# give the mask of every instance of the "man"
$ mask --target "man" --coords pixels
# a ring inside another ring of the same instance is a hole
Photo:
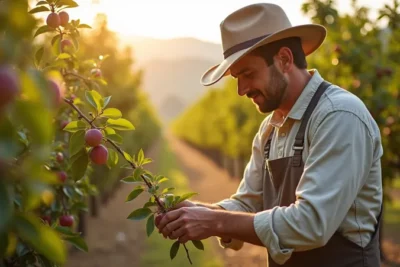
[[[185,201],[176,209],[157,217],[156,224],[163,236],[185,243],[190,240],[199,240],[214,236],[218,236],[223,247],[237,249],[245,242],[266,247],[269,257],[269,266],[305,266],[310,267],[333,266],[337,267],[348,266],[380,267],[379,252],[379,228],[382,200],[381,170],[380,159],[383,153],[379,129],[362,101],[349,92],[325,81],[315,69],[307,71],[306,56],[312,53],[322,44],[326,34],[325,28],[319,25],[304,25],[292,27],[285,13],[279,6],[271,4],[255,4],[243,8],[229,15],[221,24],[221,30],[224,59],[222,63],[209,69],[202,77],[202,84],[207,86],[215,83],[227,74],[236,77],[238,84],[238,94],[252,99],[260,112],[267,113],[272,112],[262,123],[253,141],[252,154],[237,192],[229,198],[214,204]]]

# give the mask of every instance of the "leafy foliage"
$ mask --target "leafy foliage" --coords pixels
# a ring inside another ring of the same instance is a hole
[[[83,251],[88,251],[88,246],[76,228],[79,213],[87,211],[86,198],[98,192],[97,181],[93,177],[95,172],[104,166],[110,172],[117,168],[115,177],[122,173],[119,164],[127,162],[133,178],[121,180],[128,183],[133,179],[141,184],[127,197],[127,201],[132,201],[146,190],[151,194],[150,201],[142,208],[132,212],[129,218],[135,220],[147,219],[146,232],[149,237],[154,230],[155,206],[166,212],[159,199],[164,196],[159,186],[166,178],[151,174],[142,167],[151,162],[151,158],[146,158],[140,144],[148,144],[152,140],[141,138],[157,137],[160,131],[157,119],[144,95],[138,91],[138,77],[128,80],[127,91],[119,96],[109,89],[109,84],[123,86],[114,71],[102,74],[103,63],[109,56],[102,53],[93,55],[88,59],[86,39],[81,39],[81,31],[92,28],[76,19],[70,21],[65,9],[79,7],[74,0],[38,1],[35,7],[29,8],[27,0],[2,0],[0,8],[11,12],[0,12],[0,52],[0,87],[0,207],[2,214],[0,221],[0,254],[2,258],[0,265],[15,266],[62,266],[67,259],[66,242]],[[46,25],[39,25],[33,14],[48,12]],[[130,132],[140,132],[133,140],[136,147],[128,147],[124,142]],[[132,76],[130,69],[132,63],[129,56],[123,73],[128,77]],[[44,42],[38,45],[31,40],[44,36]],[[169,209],[177,202],[178,197],[167,204]],[[136,130],[132,120],[138,122],[142,126]],[[134,97],[134,104],[123,102]],[[138,151],[137,156],[133,155],[133,148]],[[188,199],[193,194],[182,196]]]

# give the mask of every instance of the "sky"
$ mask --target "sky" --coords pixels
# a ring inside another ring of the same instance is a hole
[[[242,0],[139,0],[74,0],[81,6],[73,9],[67,9],[72,19],[80,18],[82,23],[93,24],[93,19],[98,12],[107,13],[110,29],[126,36],[132,35],[166,39],[180,37],[191,37],[220,44],[220,33],[219,24],[228,14],[248,4],[257,3],[263,1]],[[306,0],[269,0],[264,2],[279,4],[287,13],[292,25],[296,25],[310,23],[310,19],[302,14],[301,6]],[[370,7],[372,11],[371,15],[375,16],[376,10],[392,0],[358,0],[359,5]],[[345,13],[349,12],[350,8],[351,0],[336,0],[338,10]]]

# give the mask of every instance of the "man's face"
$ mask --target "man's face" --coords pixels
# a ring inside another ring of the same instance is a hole
[[[264,59],[261,57],[253,55],[246,55],[232,66],[230,70],[233,77],[237,78],[238,86],[238,93],[241,97],[245,95],[251,99],[257,105],[258,109],[261,113],[267,113],[273,111],[279,107],[286,92],[288,83],[284,76],[275,65],[275,64],[268,67]]]

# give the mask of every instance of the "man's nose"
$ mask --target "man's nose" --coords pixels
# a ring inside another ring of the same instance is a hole
[[[239,96],[243,96],[247,94],[249,92],[249,88],[248,83],[244,83],[242,80],[238,79],[238,94]]]

